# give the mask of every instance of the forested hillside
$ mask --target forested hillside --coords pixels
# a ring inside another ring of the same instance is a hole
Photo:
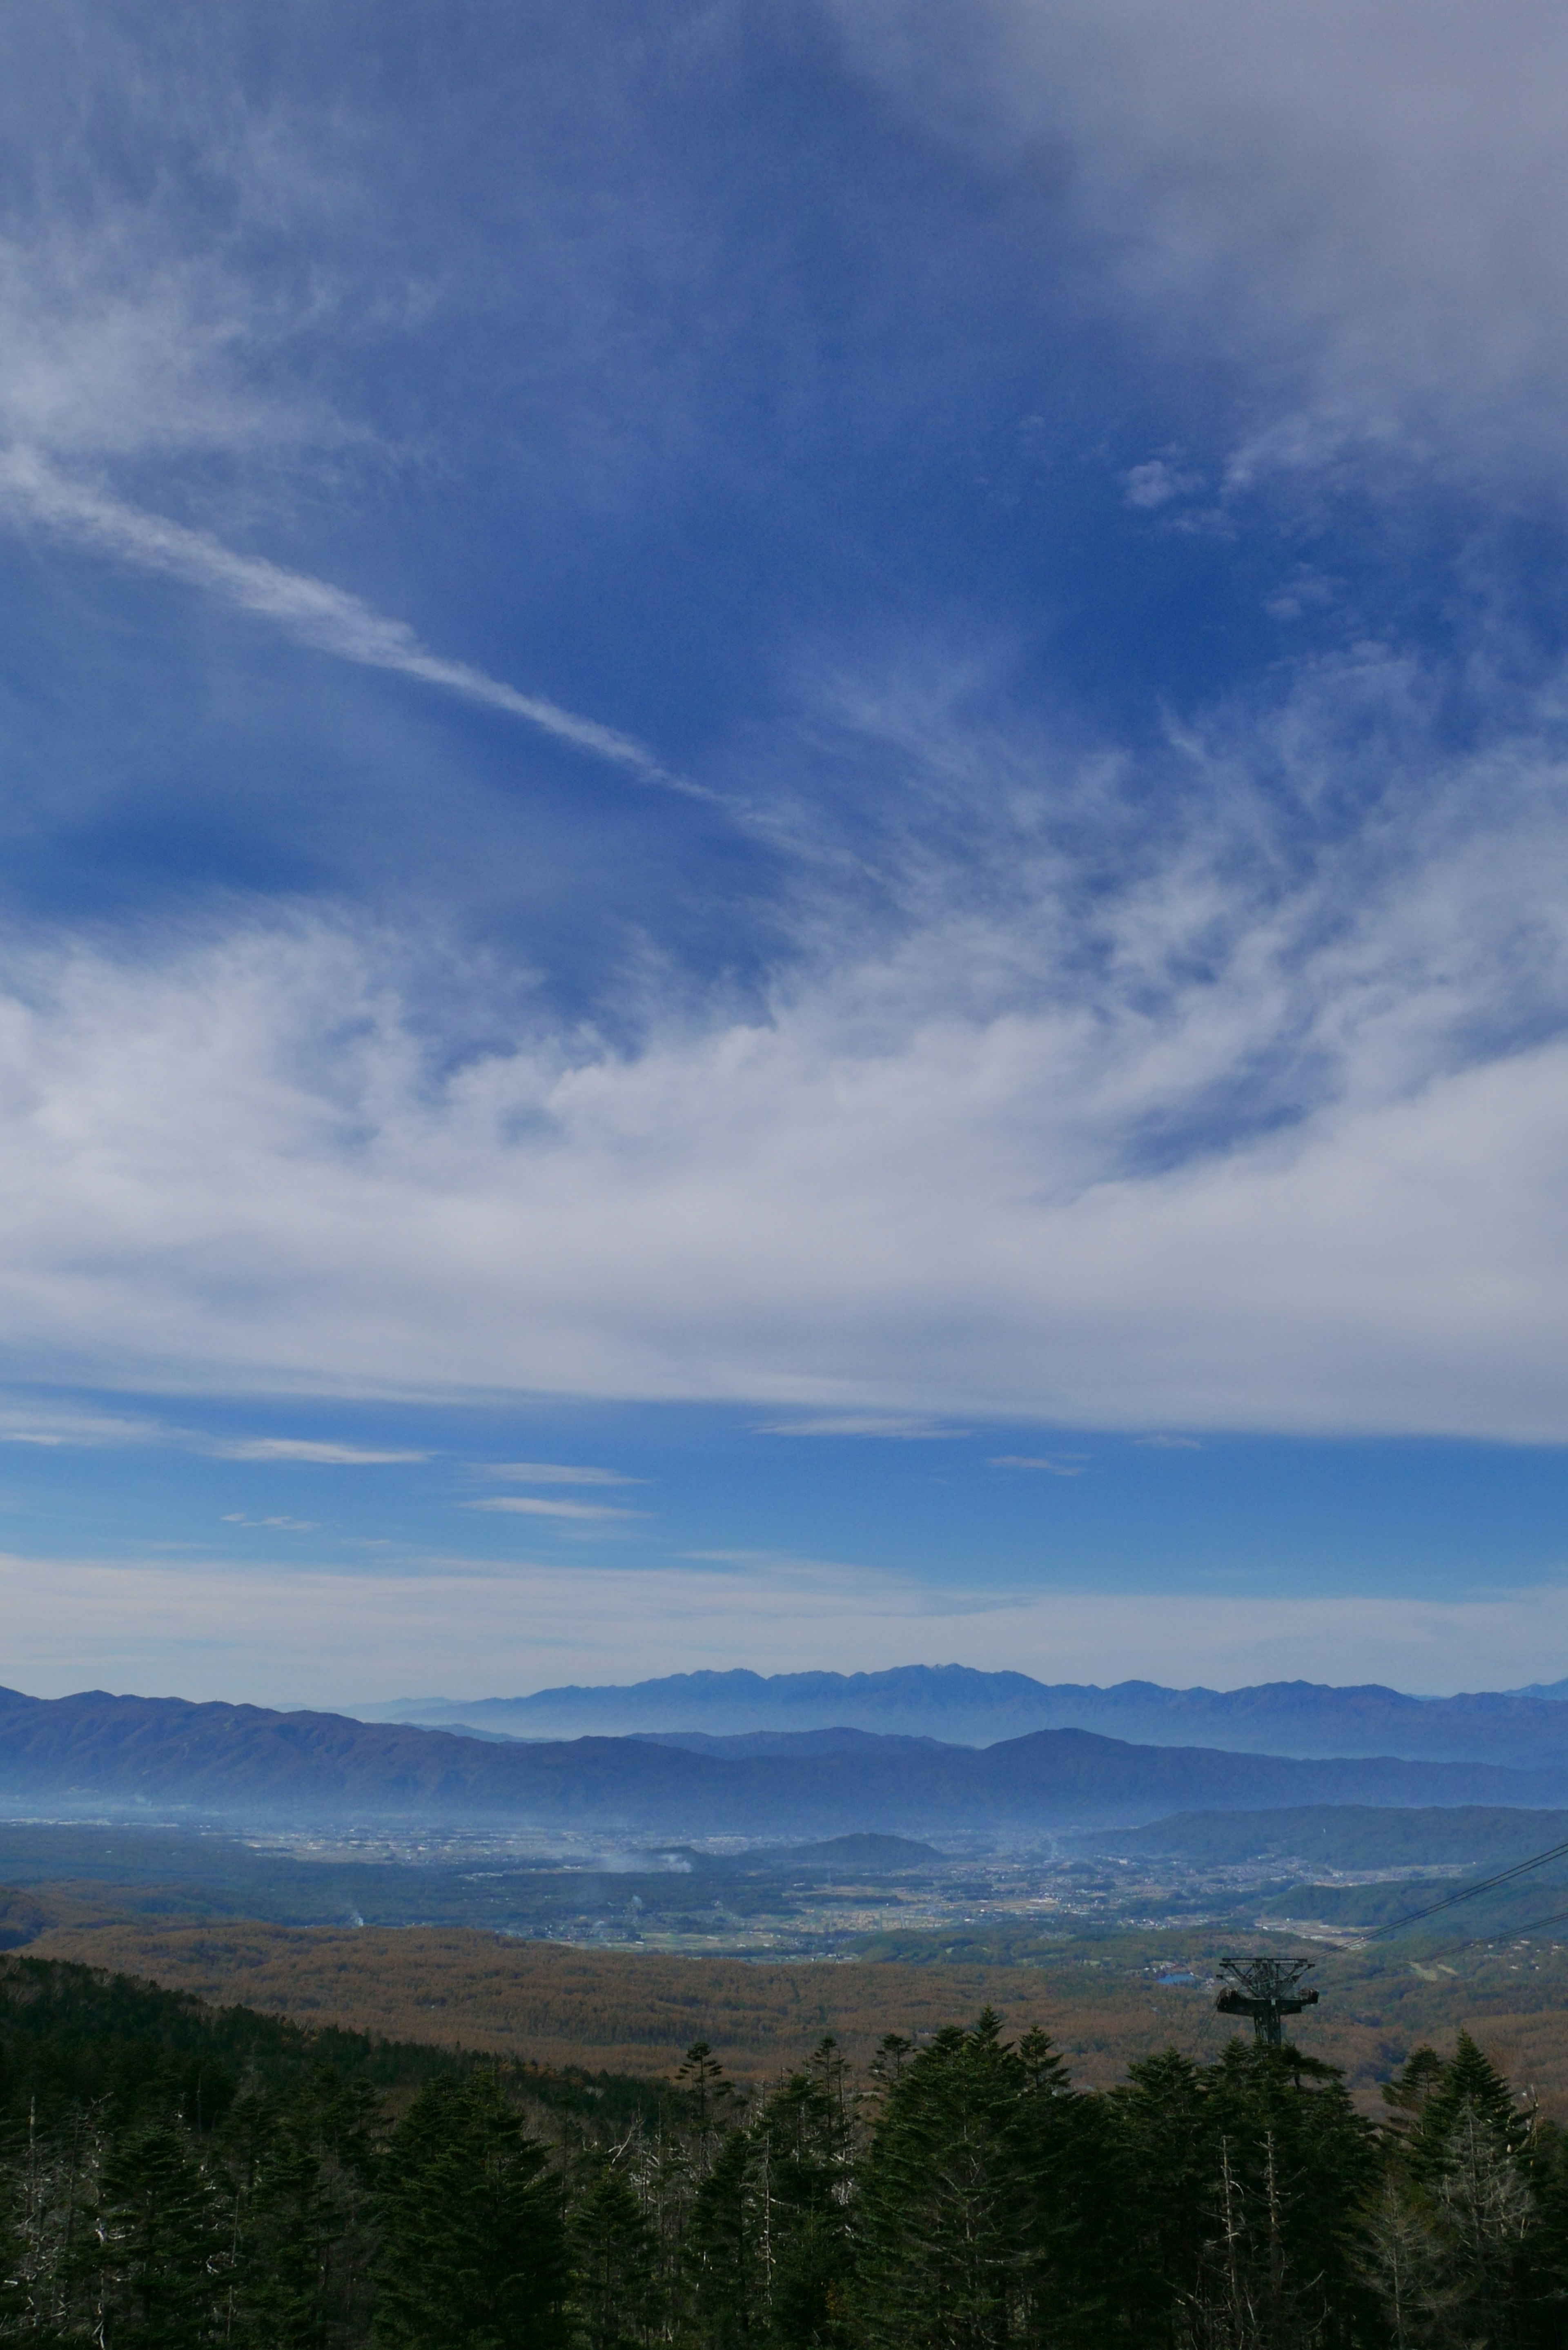
[[[81,1969],[13,1959],[0,1975],[0,2340],[113,2350],[1405,2350],[1407,2345],[1557,2345],[1568,2301],[1568,2141],[1518,2098],[1464,2034],[1449,2059],[1417,2049],[1388,2085],[1381,2126],[1361,2116],[1328,2068],[1238,2039],[1207,2066],[1169,2053],[1143,2061],[1108,2094],[1078,2094],[1043,2032],[1010,2043],[991,2014],[911,2043],[888,2036],[865,2074],[853,2074],[830,2039],[800,2068],[744,2099],[699,2042],[666,2087],[485,2064],[216,2010]]]

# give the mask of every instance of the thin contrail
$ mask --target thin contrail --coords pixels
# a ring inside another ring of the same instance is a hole
[[[200,587],[237,607],[271,620],[301,643],[354,662],[408,675],[527,722],[575,748],[615,764],[644,782],[708,799],[712,794],[670,773],[648,748],[630,736],[496,680],[463,662],[444,659],[428,650],[407,623],[377,613],[357,598],[309,575],[287,570],[264,558],[238,555],[209,535],[148,513],[65,478],[30,449],[14,448],[0,453],[0,507],[140,567]]]

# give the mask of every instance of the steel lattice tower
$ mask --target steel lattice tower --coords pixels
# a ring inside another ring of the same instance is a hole
[[[1298,1983],[1315,1963],[1311,1960],[1256,1957],[1222,1957],[1219,1971],[1231,1979],[1215,2002],[1219,2013],[1251,2016],[1256,2039],[1272,2046],[1283,2043],[1282,2019],[1318,2002],[1320,1993],[1314,1989],[1297,1991]]]

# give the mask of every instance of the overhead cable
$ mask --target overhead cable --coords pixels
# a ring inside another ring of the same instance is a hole
[[[1546,1864],[1568,1855],[1568,1839],[1545,1851],[1520,1861],[1489,1877],[1466,1886],[1420,1909],[1372,1929],[1362,1938],[1363,1945],[1399,1930],[1459,1904],[1506,1884]]]

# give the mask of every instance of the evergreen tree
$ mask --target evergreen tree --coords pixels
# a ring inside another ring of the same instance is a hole
[[[1424,2064],[1417,2120],[1407,2140],[1410,2167],[1416,2177],[1430,2181],[1441,2176],[1449,2162],[1455,2133],[1465,2121],[1472,2121],[1498,2148],[1518,2150],[1529,2135],[1529,2116],[1521,2111],[1507,2083],[1468,2033],[1461,2029],[1458,2034],[1454,2057],[1434,2073]],[[1417,2052],[1427,2059],[1432,2052]]]
[[[375,2338],[391,2350],[554,2350],[567,2340],[565,2228],[559,2188],[545,2170],[544,2151],[527,2134],[493,2074],[477,2073],[460,2084],[439,2082],[423,2090],[391,2137],[379,2203],[383,2235],[375,2318]]]
[[[1397,2138],[1407,2138],[1417,2127],[1429,2100],[1442,2086],[1447,2069],[1437,2050],[1424,2044],[1412,2051],[1397,2072],[1382,2086],[1380,2094],[1387,2112],[1384,2126]]]
[[[28,2249],[20,2210],[21,2182],[6,2175],[0,2175],[0,2341],[20,2338],[33,2318],[36,2306],[29,2270]]]
[[[861,2254],[856,2295],[856,2340],[875,2350],[997,2350],[1017,2337],[1017,2312],[1032,2281],[1031,2187],[1015,2126],[1024,2072],[1016,2053],[1002,2042],[998,2019],[987,2009],[971,2030],[947,2028],[902,2066],[889,2089],[866,2161],[858,2223]]]
[[[344,2227],[341,2211],[328,2187],[323,2154],[306,2113],[286,2116],[258,2166],[253,2185],[240,2207],[237,2237],[241,2273],[236,2281],[234,2340],[260,2350],[318,2350],[328,2341],[336,2312],[330,2254]]]
[[[1201,2290],[1209,2232],[1205,2222],[1216,2158],[1204,2074],[1197,2064],[1172,2049],[1134,2064],[1110,2100],[1123,2139],[1131,2188],[1125,2205],[1127,2225],[1124,2253],[1123,2288],[1141,2344],[1174,2345],[1185,2330],[1187,2312]]]
[[[13,2239],[8,2268],[14,2268],[12,2324],[16,2338],[33,2343],[36,2350],[85,2336],[95,2301],[83,2248],[91,2242],[98,2175],[103,2150],[99,2108],[91,2106],[42,2129],[32,2109],[16,2140],[14,2163],[5,2180]]]
[[[1568,2134],[1552,2123],[1538,2121],[1532,2131],[1524,2165],[1535,2207],[1535,2220],[1528,2247],[1529,2270],[1521,2322],[1521,2340],[1559,2350],[1565,2332],[1563,2315],[1568,2307]]]
[[[1235,2038],[1206,2077],[1211,2152],[1209,2268],[1223,2305],[1234,2307],[1241,2339],[1255,2321],[1258,2339],[1276,2350],[1299,2343],[1353,2345],[1374,2315],[1364,2281],[1366,2202],[1379,2170],[1375,2133],[1355,2108],[1334,2070],[1290,2047],[1275,2048]]]
[[[666,2109],[650,2140],[642,2141],[626,2159],[635,2177],[637,2196],[649,2223],[656,2263],[656,2281],[660,2300],[667,2309],[679,2305],[682,2298],[681,2274],[686,2234],[693,2201],[705,2168],[678,2116]]]
[[[838,2340],[846,2306],[851,2255],[849,2230],[852,2178],[851,2125],[846,2088],[846,2066],[831,2037],[821,2043],[805,2072],[790,2075],[764,2101],[753,2129],[753,2171],[766,2337],[781,2350],[812,2350]]]
[[[744,2129],[734,2128],[721,2140],[710,2169],[694,2197],[686,2233],[683,2267],[691,2339],[705,2350],[738,2350],[761,2332],[763,2312],[759,2237],[753,2191],[753,2142]]]
[[[700,2040],[689,2047],[676,2074],[677,2083],[686,2093],[695,2127],[700,2137],[723,2126],[736,2092],[725,2077],[723,2064],[713,2056],[710,2044]]]
[[[666,2303],[659,2276],[659,2245],[637,2195],[615,2162],[601,2158],[589,2163],[570,2211],[568,2236],[573,2278],[572,2306],[583,2350],[644,2350],[660,2339]]]
[[[1421,2044],[1380,2089],[1386,2114],[1384,2125],[1386,2161],[1370,2216],[1363,2272],[1383,2310],[1395,2350],[1417,2350],[1447,2334],[1456,2296],[1446,2242],[1433,2210],[1415,2186],[1411,2153],[1428,2106],[1442,2088],[1448,2069],[1436,2049]]]
[[[1444,2334],[1456,2297],[1449,2280],[1447,2249],[1438,2229],[1403,2179],[1390,2172],[1382,2179],[1369,2222],[1367,2247],[1362,2263],[1363,2273],[1383,2310],[1393,2350],[1419,2350]]]
[[[329,2303],[344,2338],[358,2343],[367,2338],[374,2233],[374,2186],[378,2171],[378,2142],[384,2126],[379,2102],[366,2082],[346,2080],[330,2066],[317,2067],[308,2088],[308,2108],[322,2166],[322,2182],[332,2201],[336,2220],[328,2248]]]
[[[1467,2337],[1493,2345],[1519,2341],[1525,2312],[1532,2296],[1531,2254],[1537,2220],[1536,2200],[1514,2150],[1473,2111],[1464,2111],[1450,2131],[1446,2166],[1435,2183],[1435,2198],[1449,2242],[1455,2303],[1463,2314]]]
[[[1108,2099],[1074,2093],[1064,2062],[1044,2032],[1032,2030],[1017,2044],[1021,2089],[1013,2135],[1027,2201],[1027,2295],[1018,2310],[1021,2340],[1056,2350],[1083,2350],[1122,2338],[1131,2311],[1127,2217],[1134,2184],[1124,2138]]]
[[[1532,2312],[1552,2290],[1542,2273],[1540,2215],[1532,2181],[1532,2116],[1520,2109],[1506,2081],[1466,2032],[1459,2032],[1453,2058],[1443,2064],[1420,2050],[1391,2086],[1390,2105],[1408,2124],[1396,2147],[1376,2241],[1376,2258],[1383,2272],[1382,2297],[1407,2341],[1515,2343],[1526,2338]],[[1403,2250],[1414,2289],[1395,2307],[1391,2279],[1397,2248]]]
[[[83,2264],[90,2276],[104,2350],[194,2350],[213,2339],[227,2296],[230,2237],[214,2188],[184,2130],[173,2123],[151,2123],[121,2135],[104,2159],[99,2183],[96,2239],[85,2250]]]
[[[1376,2303],[1367,2282],[1365,2200],[1378,2171],[1376,2143],[1332,2071],[1289,2048],[1274,2049],[1235,2039],[1213,2066],[1197,2067],[1173,2052],[1134,2066],[1114,2099],[1132,2166],[1127,2289],[1140,2340],[1176,2346],[1193,2339],[1233,2350],[1253,2344],[1286,2350],[1295,2343],[1352,2344],[1375,2319]]]

